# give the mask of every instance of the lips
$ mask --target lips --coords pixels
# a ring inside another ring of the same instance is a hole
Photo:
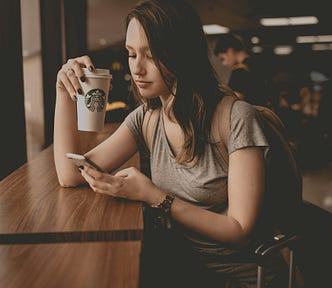
[[[146,88],[153,83],[151,82],[138,80],[137,79],[136,84],[139,88]]]

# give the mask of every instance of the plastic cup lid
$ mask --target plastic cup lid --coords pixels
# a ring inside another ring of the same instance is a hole
[[[98,78],[112,78],[112,76],[109,69],[103,69],[97,68],[92,71],[92,72],[87,68],[82,68],[82,69],[84,73],[87,77]]]

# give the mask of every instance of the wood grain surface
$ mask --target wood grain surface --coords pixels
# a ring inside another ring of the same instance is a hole
[[[141,245],[140,241],[127,241],[123,242],[102,242],[51,244],[9,245],[0,245],[0,288],[20,288],[24,287],[35,288],[102,288],[135,288],[139,287],[139,260],[141,249]]]
[[[56,175],[53,154],[53,147],[50,146],[39,154],[36,158],[23,165],[0,182],[0,243],[4,244],[17,243],[69,242],[82,241],[96,241],[113,240],[117,241],[142,239],[143,226],[142,203],[117,199],[110,196],[97,194],[90,187],[86,186],[75,188],[62,188],[59,184]],[[139,157],[136,153],[122,168],[139,165]],[[100,140],[104,139],[110,132],[102,134]],[[110,127],[114,130],[114,126]]]

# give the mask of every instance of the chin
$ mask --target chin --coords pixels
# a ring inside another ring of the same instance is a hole
[[[159,97],[159,95],[150,93],[148,92],[140,91],[141,96],[145,99],[153,99]]]

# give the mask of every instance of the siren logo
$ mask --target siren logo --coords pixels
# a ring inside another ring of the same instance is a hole
[[[99,89],[92,89],[94,90],[90,90],[85,96],[85,104],[88,109],[93,112],[99,112],[103,110],[105,106],[106,100],[105,92],[103,90]]]

